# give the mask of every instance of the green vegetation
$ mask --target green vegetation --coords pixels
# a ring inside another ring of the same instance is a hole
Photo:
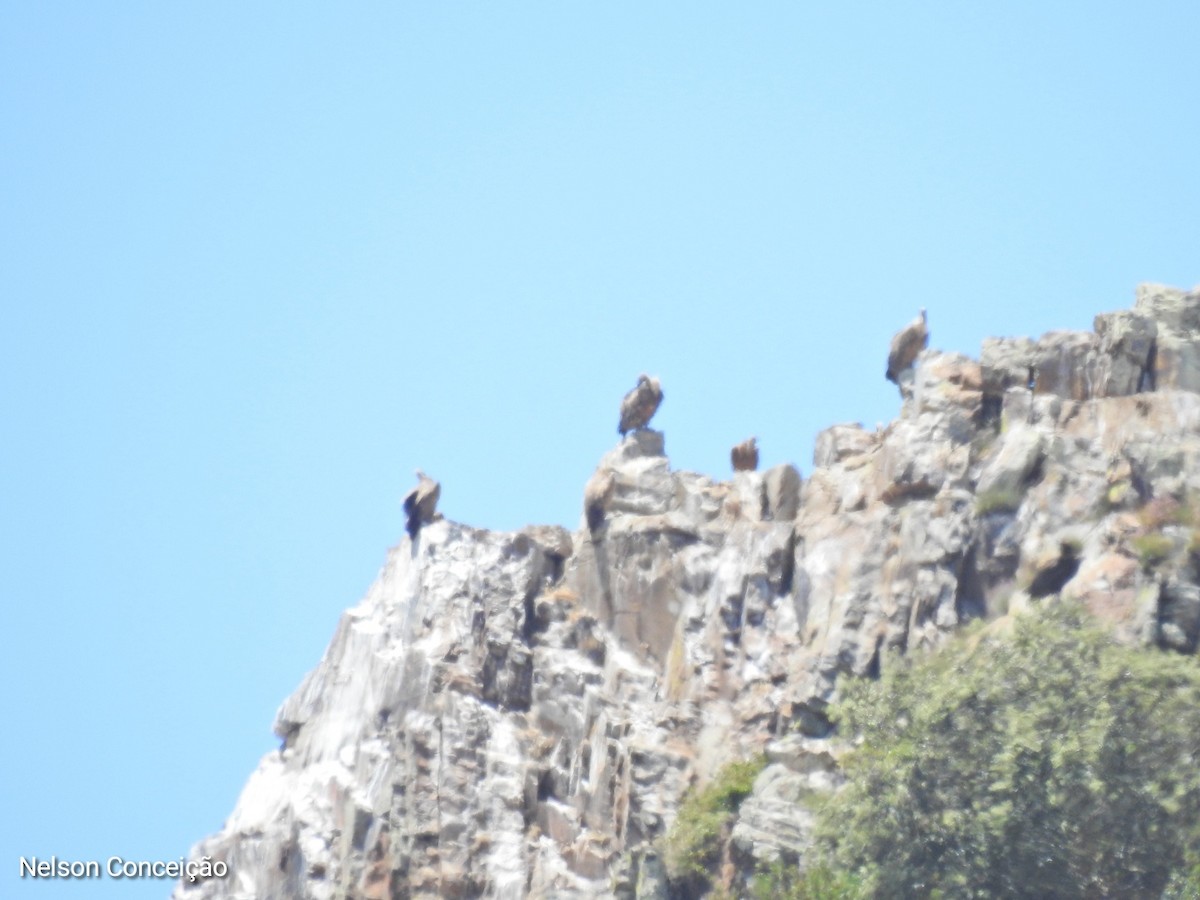
[[[740,804],[751,791],[755,780],[766,764],[765,757],[759,756],[748,760],[732,762],[723,767],[707,786],[690,794],[683,803],[665,841],[664,860],[669,877],[675,882],[690,884],[697,887],[707,884],[716,868],[722,847]]]
[[[1136,492],[1130,480],[1121,480],[1109,486],[1104,497],[1104,512],[1110,511],[1121,508],[1137,497]]]
[[[864,896],[861,880],[853,873],[834,870],[826,863],[817,863],[801,873],[778,862],[766,872],[760,874],[753,880],[751,896],[755,900],[857,900]]]
[[[1186,872],[1180,871],[1173,873],[1160,900],[1196,900],[1200,895],[1200,867],[1195,867]]]
[[[1194,658],[1118,646],[1074,605],[1053,604],[1015,619],[1011,633],[978,631],[925,658],[886,665],[880,680],[848,683],[833,713],[844,735],[860,735],[862,743],[847,760],[848,785],[820,810],[814,866],[804,876],[777,870],[760,878],[760,888],[779,898],[1035,897],[1056,898],[1197,896],[1200,867],[1200,666]]]
[[[1139,522],[1147,532],[1156,531],[1170,525],[1193,526],[1200,525],[1200,516],[1197,511],[1200,507],[1199,498],[1192,492],[1181,498],[1168,495],[1151,499],[1142,505],[1137,513]]]
[[[1019,508],[1024,495],[1019,491],[1014,489],[996,489],[979,494],[976,499],[976,513],[981,516],[994,512],[1013,511]]]
[[[1009,613],[1012,600],[1017,591],[1016,587],[1009,583],[995,590],[987,600],[988,617],[993,619],[1005,616]]]
[[[1151,569],[1166,560],[1172,554],[1174,543],[1170,537],[1160,532],[1152,532],[1134,537],[1131,543],[1133,548],[1137,553],[1143,568]]]

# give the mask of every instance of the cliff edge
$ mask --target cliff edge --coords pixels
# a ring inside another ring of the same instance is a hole
[[[926,349],[897,381],[903,400],[899,419],[878,430],[839,424],[819,434],[809,477],[790,466],[736,473],[729,482],[671,469],[661,432],[635,429],[602,459],[586,491],[588,511],[575,532],[548,526],[501,534],[438,519],[400,541],[362,602],[344,614],[324,658],[280,709],[274,726],[282,746],[262,759],[223,829],[191,852],[227,862],[229,876],[179,885],[176,900],[223,898],[569,897],[666,898],[669,890],[659,848],[686,792],[728,762],[765,752],[768,763],[740,811],[721,877],[731,886],[765,860],[803,858],[808,824],[793,802],[807,790],[837,783],[837,749],[825,711],[842,677],[876,675],[890,652],[934,648],[968,619],[1003,617],[1059,593],[1072,595],[1127,640],[1195,654],[1200,629],[1200,293],[1150,285],[1139,288],[1134,309],[1097,316],[1093,332],[985,341],[979,360]]]

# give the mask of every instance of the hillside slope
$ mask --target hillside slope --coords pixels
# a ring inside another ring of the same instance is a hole
[[[671,469],[660,432],[633,431],[602,459],[586,493],[592,510],[574,533],[550,526],[499,534],[439,519],[397,545],[364,600],[345,614],[324,657],[279,711],[275,725],[282,747],[262,760],[223,829],[191,852],[227,862],[229,876],[179,885],[176,898],[666,897],[660,842],[689,786],[707,781],[724,763],[766,751],[769,762],[742,808],[723,877],[733,883],[760,860],[802,857],[807,827],[792,801],[806,789],[838,778],[826,709],[841,677],[877,674],[887,651],[933,648],[968,619],[1001,615],[1059,592],[1071,594],[1126,639],[1193,654],[1200,639],[1200,465],[1200,293],[1143,285],[1132,310],[1097,316],[1094,332],[985,341],[979,361],[926,349],[899,379],[902,413],[883,429],[838,424],[819,435],[811,474],[786,466],[720,481]]]

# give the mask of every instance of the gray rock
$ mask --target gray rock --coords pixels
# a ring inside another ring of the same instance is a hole
[[[1200,289],[1189,292],[1176,288],[1158,284],[1148,283],[1137,286],[1134,311],[1156,322],[1167,331],[1183,334],[1195,334],[1200,331]]]
[[[586,490],[585,520],[574,534],[552,526],[499,534],[436,519],[393,549],[363,601],[343,615],[325,655],[278,711],[279,749],[264,756],[222,829],[191,851],[227,862],[231,875],[177,888],[176,898],[494,897],[665,898],[673,893],[656,851],[691,786],[705,783],[726,763],[765,751],[769,762],[735,822],[720,879],[743,893],[757,867],[776,859],[803,861],[811,828],[811,799],[838,786],[840,747],[828,715],[841,678],[877,675],[897,654],[938,647],[972,616],[1016,615],[1044,552],[1078,541],[1079,569],[1063,587],[1124,639],[1194,654],[1200,641],[1200,587],[1191,548],[1196,515],[1187,503],[1200,489],[1200,294],[1147,286],[1133,311],[1097,316],[1095,333],[986,341],[979,361],[926,349],[900,377],[903,402],[898,420],[872,432],[844,424],[820,433],[807,481],[791,466],[737,474],[730,482],[672,470],[659,431],[634,430],[605,456]],[[1170,538],[1169,558],[1151,567],[1140,561],[1135,540],[1154,529]],[[984,497],[1019,492],[1019,503],[987,508]]]
[[[763,475],[763,518],[776,521],[789,521],[794,520],[799,510],[801,481],[799,470],[789,464],[780,464],[766,471]]]
[[[1101,380],[1099,366],[1100,338],[1094,334],[1063,332],[1051,332],[1038,341],[1037,346],[1033,389],[1035,393],[1050,394],[1076,400],[1085,400],[1097,395],[1097,387]]]
[[[1098,372],[1097,396],[1124,396],[1155,388],[1154,368],[1158,325],[1150,318],[1129,311],[1097,315],[1093,326],[1100,339],[1101,354]]]
[[[1003,494],[1016,496],[1022,493],[1028,481],[1043,457],[1044,435],[1036,429],[1028,427],[1017,427],[1006,432],[984,469],[977,482],[976,491],[981,498]]]
[[[1157,339],[1155,356],[1154,381],[1155,388],[1159,390],[1180,390],[1193,392],[1200,391],[1200,340],[1190,336],[1182,336],[1176,333],[1166,332],[1159,335]]]
[[[782,859],[790,863],[798,862],[812,843],[815,801],[821,794],[811,787],[807,776],[796,773],[781,765],[773,764],[764,769],[756,781],[752,795],[742,803],[732,834],[732,841],[738,852],[747,860],[742,868],[763,867]]]
[[[817,435],[814,447],[814,466],[825,467],[844,461],[849,458],[866,454],[874,450],[878,446],[879,440],[877,435],[865,431],[859,423],[849,423],[836,425],[826,429]]]
[[[1001,395],[1010,388],[1016,387],[1032,389],[1037,369],[1037,350],[1034,342],[1027,338],[987,338],[982,342],[981,359],[982,390],[992,394]]]

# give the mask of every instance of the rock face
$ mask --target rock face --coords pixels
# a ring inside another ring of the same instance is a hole
[[[724,885],[739,894],[755,864],[802,859],[809,839],[803,797],[836,786],[838,746],[825,713],[840,678],[876,675],[894,653],[935,647],[967,619],[1006,615],[1033,601],[1030,585],[1070,545],[1078,563],[1061,586],[1127,639],[1194,654],[1200,639],[1200,293],[1141,287],[1134,310],[1097,316],[1094,333],[985,341],[980,361],[927,349],[916,358],[899,419],[879,431],[838,424],[817,437],[813,472],[803,481],[794,467],[738,472],[727,483],[671,469],[658,431],[634,430],[603,458],[587,489],[584,520],[574,534],[551,526],[497,534],[438,519],[397,545],[364,601],[344,615],[324,658],[277,713],[280,749],[263,759],[222,830],[192,851],[228,863],[228,877],[179,886],[176,898],[668,897],[658,841],[674,820],[682,795],[727,762],[764,752],[768,761],[732,832]]]

